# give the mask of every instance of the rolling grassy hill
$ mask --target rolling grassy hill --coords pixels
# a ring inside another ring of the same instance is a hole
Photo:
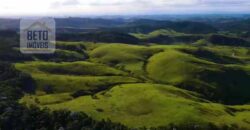
[[[173,125],[178,126],[194,126],[201,129],[205,129],[213,127],[239,129],[250,129],[250,91],[248,86],[250,83],[250,57],[249,48],[209,45],[204,46],[192,45],[129,45],[116,43],[112,44],[84,42],[59,42],[61,49],[86,55],[86,59],[73,62],[55,62],[39,59],[37,61],[17,63],[15,66],[18,70],[31,74],[37,85],[36,94],[28,94],[21,99],[20,102],[29,106],[33,104],[42,107],[47,107],[54,110],[59,109],[68,109],[72,111],[83,111],[96,120],[109,119],[113,122],[121,123],[131,128],[169,126]]]
[[[62,63],[46,62],[42,62],[39,61],[35,62],[31,62],[16,64],[16,68],[22,71],[30,74],[35,79],[37,87],[38,93],[44,92],[51,93],[74,92],[78,90],[94,91],[98,91],[106,89],[115,84],[126,83],[132,83],[140,81],[132,77],[127,76],[128,74],[119,70],[114,69],[107,66],[95,63],[83,62]]]
[[[194,57],[191,55],[172,50],[168,50],[158,54],[150,58],[147,67],[147,71],[150,77],[158,82],[163,83],[172,84],[180,87],[185,89],[195,91],[201,93],[206,96],[207,99],[219,101],[227,104],[231,104],[248,103],[250,98],[250,90],[248,86],[250,82],[249,78],[249,74],[242,68],[229,65],[224,65],[220,63],[216,63],[215,60],[208,61]],[[214,57],[210,57],[216,59],[216,54]]]
[[[21,102],[26,102],[35,104],[44,107],[48,107],[52,109],[56,109],[67,108],[73,111],[83,111],[87,113],[96,120],[110,119],[114,122],[119,122],[133,128],[142,127],[150,127],[167,126],[173,124],[178,126],[185,125],[197,125],[205,129],[209,125],[213,124],[221,128],[222,128],[224,124],[238,126],[248,128],[250,124],[248,124],[250,112],[249,113],[250,108],[248,107],[242,110],[238,107],[224,106],[220,104],[211,103],[205,100],[200,99],[198,94],[177,88],[172,86],[155,84],[127,84],[123,85],[119,85],[112,88],[111,90],[99,93],[94,96],[83,96],[73,100],[68,96],[64,94],[37,96],[28,96],[22,99]]]
[[[0,82],[0,117],[0,129],[36,129],[58,129],[62,126],[66,129],[78,129],[83,126],[87,129],[113,128],[125,130],[127,126],[132,129],[139,128],[143,130],[173,129],[182,130],[250,130],[250,63],[249,16],[245,15],[233,18],[218,16],[208,16],[185,18],[169,17],[167,21],[165,16],[158,15],[159,20],[143,19],[151,16],[119,19],[79,18],[56,18],[57,41],[55,53],[46,55],[26,55],[19,52],[19,44],[18,19],[0,19]],[[47,108],[60,111],[50,111],[46,109],[37,109],[34,105],[41,108]]]

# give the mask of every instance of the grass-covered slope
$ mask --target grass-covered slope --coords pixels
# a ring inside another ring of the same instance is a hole
[[[85,61],[65,62],[58,62],[38,61],[18,63],[14,65],[17,69],[30,74],[35,81],[37,92],[33,95],[27,95],[19,101],[27,105],[33,104],[43,107],[47,107],[53,109],[68,109],[74,111],[83,111],[96,120],[109,119],[113,122],[118,122],[130,127],[141,127],[178,126],[197,127],[201,129],[220,127],[218,128],[250,129],[250,108],[248,104],[250,103],[250,92],[249,88],[250,80],[250,57],[249,48],[220,46],[208,45],[210,46],[200,45],[142,45],[112,44],[84,42],[59,42],[60,49],[77,53],[86,56]],[[236,105],[238,106],[230,106],[224,104]]]
[[[92,61],[107,64],[107,65],[115,67],[119,69],[127,72],[130,74],[139,78],[145,79],[146,75],[144,70],[147,63],[147,59],[156,53],[157,53],[163,50],[159,48],[153,48],[142,46],[129,45],[117,44],[112,44],[108,45],[104,45],[94,49],[94,50],[90,52],[90,56],[92,60]]]
[[[173,30],[165,29],[159,29],[146,34],[138,33],[133,33],[131,34],[141,40],[142,43],[150,43],[165,44],[169,45],[170,44],[190,44],[198,41],[199,40],[204,39],[206,35],[199,34],[201,35],[195,34],[188,34],[177,32]]]
[[[118,75],[123,76],[121,75],[126,75],[126,73],[122,71],[106,66],[102,64],[88,62],[84,61],[72,62],[63,62],[59,63],[51,62],[42,62],[36,61],[38,62],[27,62],[23,64],[16,64],[17,68],[19,68],[23,71],[30,72],[39,72],[44,73],[59,74],[78,75],[91,75],[96,76],[115,75],[113,76]]]
[[[241,64],[236,61],[241,61],[239,58],[227,56],[221,56],[213,53],[211,53],[215,55],[205,55],[210,53],[208,49],[204,49],[209,53],[201,54],[198,59],[196,53],[193,55],[180,51],[176,50],[167,50],[154,56],[150,58],[147,67],[147,71],[150,77],[157,82],[168,84],[172,84],[180,87],[186,89],[198,92],[203,94],[208,99],[217,101],[229,104],[237,104],[248,103],[250,100],[250,89],[247,84],[250,84],[250,77],[249,73],[240,67],[235,66],[226,64],[216,63],[216,59],[231,60],[231,62],[236,64],[239,66],[243,66],[244,60]],[[196,50],[188,49],[194,52],[198,50],[194,49]]]
[[[26,73],[30,73],[36,82],[37,90],[44,91],[48,93],[69,92],[73,92],[79,90],[98,91],[106,89],[115,84],[123,83],[127,83],[140,82],[136,79],[128,76],[126,73],[107,66],[95,63],[83,62],[62,63],[46,62],[42,62],[36,61],[38,62],[32,62],[22,63],[16,64],[16,68]]]
[[[228,107],[218,104],[210,103],[204,100],[200,99],[198,94],[183,90],[172,86],[153,84],[128,84],[124,85],[118,85],[108,91],[99,93],[94,96],[85,96],[72,100],[65,100],[65,102],[60,102],[64,95],[58,95],[56,99],[51,100],[47,102],[51,95],[50,96],[26,97],[21,100],[21,102],[35,103],[44,107],[55,109],[67,108],[73,111],[83,111],[98,120],[105,119],[110,119],[114,122],[120,122],[130,127],[153,127],[173,125],[181,126],[184,125],[196,125],[201,128],[207,128],[210,123],[222,128],[224,124],[230,125],[234,125],[247,128],[249,127],[248,121],[250,120],[248,117],[250,108],[248,107],[244,110],[238,112],[239,108]],[[58,102],[54,102],[57,98]],[[243,111],[246,115],[242,115]]]

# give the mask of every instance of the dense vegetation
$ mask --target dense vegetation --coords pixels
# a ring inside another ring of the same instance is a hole
[[[116,43],[125,43],[132,44],[136,44],[140,41],[138,39],[132,36],[125,33],[113,32],[96,32],[94,33],[84,33],[80,34],[76,33],[71,33],[67,34],[67,33],[62,34],[58,34],[57,36],[57,40],[64,41],[84,41],[99,42]]]

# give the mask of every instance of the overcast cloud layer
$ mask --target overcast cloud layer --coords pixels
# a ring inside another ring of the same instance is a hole
[[[135,14],[133,15],[142,14],[183,14],[222,13],[250,13],[250,0],[121,0],[60,0],[0,0],[0,16],[7,16],[30,15],[38,15],[57,16],[61,16],[92,15],[124,15]]]

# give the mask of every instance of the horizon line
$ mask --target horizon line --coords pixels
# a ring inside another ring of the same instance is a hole
[[[250,11],[249,13],[176,13],[154,14],[111,14],[107,15],[101,14],[100,15],[96,14],[76,15],[63,15],[65,16],[57,15],[14,15],[4,16],[0,15],[0,18],[35,18],[44,17],[61,18],[89,18],[94,17],[92,18],[105,17],[126,17],[143,16],[175,16],[194,16],[211,15],[224,15],[228,16],[233,15],[232,18],[233,16],[242,15],[250,15]]]

